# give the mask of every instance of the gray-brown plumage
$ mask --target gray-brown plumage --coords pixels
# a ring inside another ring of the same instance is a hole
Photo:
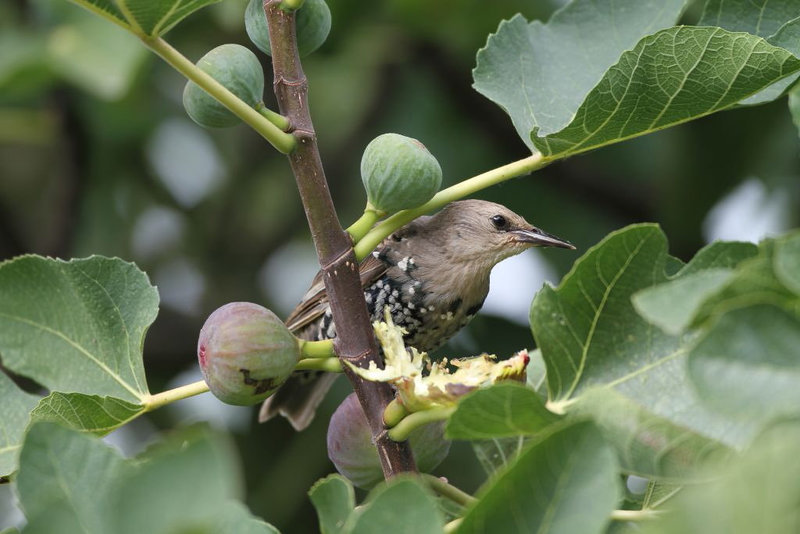
[[[435,215],[418,218],[388,237],[360,266],[361,279],[371,320],[383,320],[384,308],[389,307],[393,322],[406,330],[405,343],[422,351],[432,351],[444,343],[469,322],[481,307],[488,293],[490,271],[497,263],[529,248],[550,246],[574,249],[572,245],[531,225],[522,217],[502,205],[482,200],[464,200],[451,203]],[[305,372],[296,374],[275,394],[264,402],[258,419],[265,421],[279,413],[287,417],[296,430],[304,429],[313,418],[316,408],[337,375]],[[335,338],[335,329],[321,277],[319,273],[303,300],[287,319],[286,324],[300,338],[313,340]]]

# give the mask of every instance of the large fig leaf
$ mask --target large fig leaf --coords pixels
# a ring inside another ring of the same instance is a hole
[[[73,2],[101,16],[142,36],[157,37],[169,31],[172,27],[195,11],[210,4],[218,2],[220,0],[70,0]]]
[[[630,3],[611,0],[575,0],[555,13],[547,24],[535,21],[529,23],[520,15],[501,23],[496,33],[489,37],[486,47],[478,52],[473,73],[475,89],[508,112],[522,140],[533,150],[530,134],[537,127],[541,133],[558,131],[568,124],[587,95],[624,51],[633,48],[642,37],[675,24],[685,4],[685,0],[638,0]]]

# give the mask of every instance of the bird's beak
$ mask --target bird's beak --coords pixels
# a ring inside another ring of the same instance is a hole
[[[519,242],[524,243],[529,243],[534,246],[543,247],[556,247],[569,249],[573,249],[577,248],[568,242],[534,227],[529,229],[512,230],[510,233],[514,235],[515,239]]]

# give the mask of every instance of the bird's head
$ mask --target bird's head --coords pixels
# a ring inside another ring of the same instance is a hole
[[[532,247],[557,247],[571,249],[576,248],[568,242],[543,231],[527,222],[523,217],[502,205],[482,200],[470,199],[451,203],[431,218],[431,222],[437,229],[436,233],[442,240],[442,245],[451,250],[452,260],[484,263],[489,269],[498,262]]]

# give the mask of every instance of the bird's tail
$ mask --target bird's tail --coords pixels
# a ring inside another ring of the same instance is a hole
[[[301,371],[293,374],[274,394],[264,401],[259,413],[259,422],[265,422],[277,415],[285,416],[296,431],[304,430],[312,421],[316,413],[317,408],[338,376],[338,373],[328,373],[316,371]]]

